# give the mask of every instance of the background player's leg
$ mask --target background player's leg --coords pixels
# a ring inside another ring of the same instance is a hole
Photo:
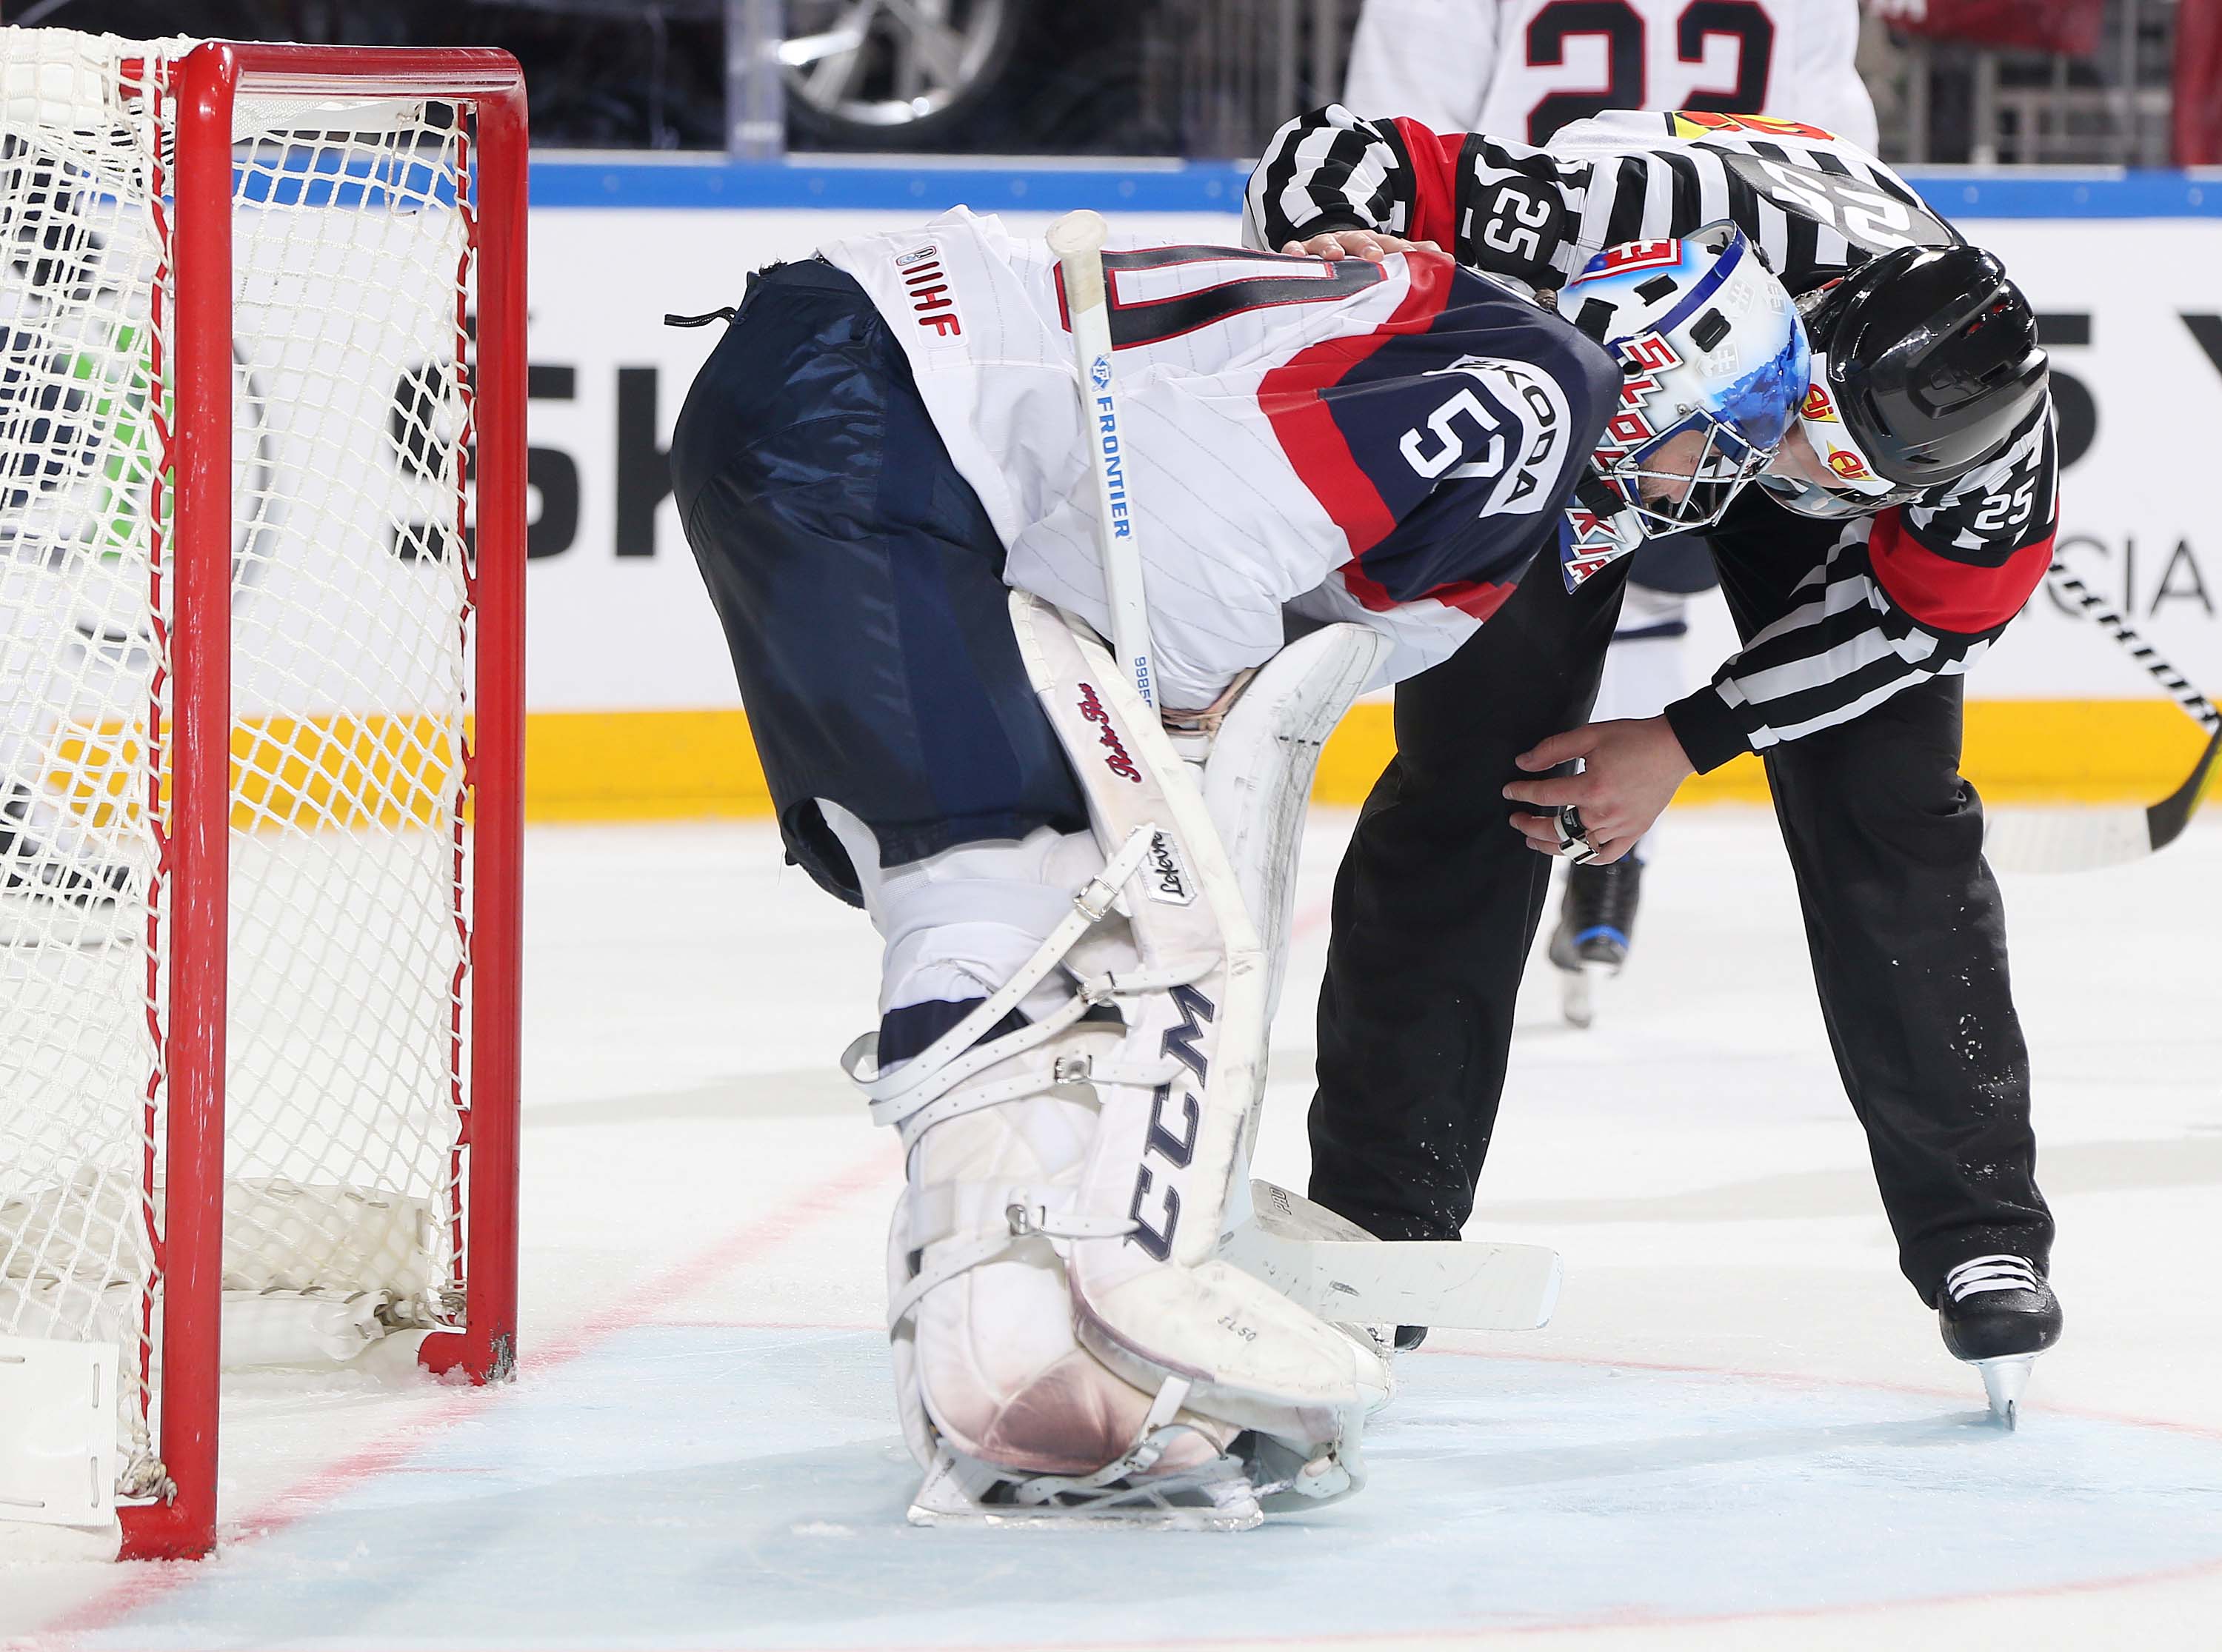
[[[1318,1016],[1318,1088],[1310,1114],[1313,1198],[1385,1238],[1454,1238],[1470,1214],[1504,1077],[1519,981],[1547,892],[1550,865],[1511,826],[1501,788],[1519,773],[1514,758],[1547,736],[1581,723],[1592,700],[1626,574],[1624,560],[1567,594],[1555,556],[1546,554],[1479,634],[1450,660],[1398,687],[1396,710],[1397,754],[1372,791],[1337,877],[1329,953]]]
[[[1962,679],[1943,678],[1903,691],[1850,722],[1774,748],[1767,763],[1779,822],[1797,879],[1818,992],[1837,1067],[1863,1127],[1905,1276],[1932,1305],[1947,1271],[1978,1255],[2012,1252],[2044,1268],[2053,1223],[2035,1183],[2026,1048],[2010,993],[2002,903],[1982,854],[1983,817],[1976,792],[1961,775]],[[1712,535],[1725,591],[1740,630],[1748,636],[1787,606],[1791,578],[1811,560],[1783,554],[1786,533],[1833,535],[1831,524],[1801,523],[1754,497]]]

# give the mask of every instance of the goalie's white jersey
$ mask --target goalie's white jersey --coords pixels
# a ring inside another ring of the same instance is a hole
[[[1267,660],[1284,644],[1290,618],[1361,620],[1396,644],[1386,671],[1401,677],[1446,656],[1472,633],[1539,549],[1556,545],[1564,506],[1617,391],[1617,376],[1601,348],[1502,285],[1432,254],[1331,263],[1222,246],[1114,246],[1103,253],[1125,441],[1114,495],[1114,524],[1140,548],[1165,704],[1206,706],[1239,671]],[[1007,581],[1108,627],[1089,450],[1100,435],[1082,404],[1055,260],[1041,242],[1008,234],[998,220],[959,209],[918,229],[829,245],[822,255],[857,280],[902,342],[924,401],[959,472],[979,495],[1008,554]]]
[[[1781,116],[1818,126],[1872,152],[1878,139],[1874,106],[1853,63],[1860,24],[1856,0],[1366,0],[1353,44],[1344,103],[1370,114],[1408,116],[1438,131],[1478,132],[1541,146],[1565,126],[1610,110],[1688,110]]]

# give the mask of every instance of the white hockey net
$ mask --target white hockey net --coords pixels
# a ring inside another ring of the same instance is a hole
[[[234,130],[232,337],[181,337],[169,80],[190,42],[134,43],[59,30],[0,28],[0,1336],[116,1340],[124,1353],[124,1495],[159,1491],[164,1167],[171,1111],[174,680],[185,652],[208,644],[173,624],[174,367],[183,352],[228,352],[231,364],[231,742],[223,1280],[228,1363],[344,1357],[384,1330],[452,1323],[462,1262],[459,1121],[467,1107],[472,842],[465,778],[474,619],[461,534],[472,411],[465,319],[474,305],[468,111],[421,97],[240,98]]]

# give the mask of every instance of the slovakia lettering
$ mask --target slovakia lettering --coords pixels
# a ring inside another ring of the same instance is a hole
[[[1619,348],[1626,364],[1619,395],[1620,409],[1606,426],[1605,437],[1597,450],[1597,457],[1610,464],[1642,445],[1657,433],[1643,406],[1661,387],[1656,373],[1681,365],[1681,359],[1664,336],[1653,333],[1623,342]]]
[[[1628,550],[1602,518],[1577,501],[1567,505],[1566,517],[1571,529],[1571,541],[1561,548],[1561,563],[1566,588],[1570,594]]]

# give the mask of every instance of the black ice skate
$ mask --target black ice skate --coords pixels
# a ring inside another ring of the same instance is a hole
[[[1548,945],[1549,961],[1561,973],[1562,1011],[1569,1023],[1583,1029],[1591,1025],[1596,1012],[1592,981],[1598,976],[1616,975],[1625,965],[1639,901],[1642,863],[1630,856],[1609,864],[1570,866],[1558,922]]]
[[[2016,1427],[2019,1399],[2037,1355],[2059,1340],[2063,1316],[2056,1298],[2031,1261],[2016,1255],[2000,1254],[1973,1258],[1947,1273],[1937,1305],[1940,1330],[1949,1353],[1978,1367],[1992,1411],[2010,1429]]]

